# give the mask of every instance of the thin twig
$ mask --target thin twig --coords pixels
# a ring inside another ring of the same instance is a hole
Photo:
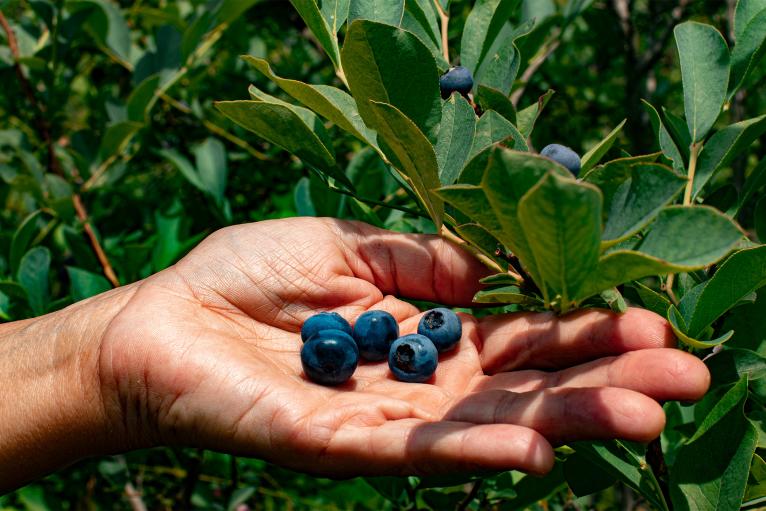
[[[484,480],[478,479],[474,483],[470,491],[464,499],[460,502],[456,508],[456,511],[465,511],[478,494]]]
[[[561,29],[556,29],[549,39],[532,59],[522,75],[520,80],[521,84],[520,88],[513,92],[511,99],[512,103],[517,106],[519,101],[532,77],[542,65],[558,47],[560,44]]]
[[[74,192],[72,199],[76,212],[91,243],[91,245],[101,265],[105,275],[113,287],[119,287],[120,283],[93,229],[86,209],[81,200],[80,195]]]
[[[58,175],[64,179],[68,180],[59,163],[55,150],[44,108],[37,100],[33,89],[20,64],[20,55],[16,38],[4,14],[0,10],[0,23],[6,33],[10,50],[13,57],[16,74],[22,88],[35,113],[35,119],[47,149],[48,157],[48,170]],[[113,269],[90,223],[88,212],[78,193],[73,193],[72,200],[77,216],[82,224],[105,275],[112,285],[117,288],[120,284]],[[80,174],[76,174],[74,178],[75,182]]]
[[[445,60],[449,65],[449,49],[448,32],[449,14],[443,9],[439,0],[433,0],[440,17],[441,35],[442,47],[443,55]]]

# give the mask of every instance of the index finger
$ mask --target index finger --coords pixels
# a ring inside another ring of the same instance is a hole
[[[333,226],[346,249],[348,263],[355,276],[376,285],[383,293],[413,299],[430,301],[453,306],[470,306],[475,293],[482,288],[478,280],[492,272],[474,257],[459,246],[436,235],[398,233],[377,228],[361,222],[331,221]]]

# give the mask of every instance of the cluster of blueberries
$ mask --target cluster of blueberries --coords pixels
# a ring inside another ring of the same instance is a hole
[[[301,336],[304,343],[301,352],[302,367],[307,377],[317,383],[325,385],[340,385],[349,380],[357,367],[360,356],[367,361],[381,361],[387,358],[391,372],[399,381],[421,383],[431,378],[438,364],[438,353],[449,351],[456,346],[462,336],[462,325],[458,316],[451,310],[437,307],[426,312],[419,322],[417,333],[400,337],[398,324],[392,315],[384,311],[375,310],[366,312],[359,316],[353,328],[343,317],[333,312],[323,312],[310,317],[301,327]]]
[[[450,97],[452,93],[457,92],[467,98],[474,85],[474,81],[471,72],[467,69],[461,66],[457,66],[452,68],[440,77],[440,89],[442,98],[446,99]],[[550,144],[539,153],[543,156],[551,159],[567,168],[576,178],[581,168],[581,160],[579,155],[575,151],[568,147],[558,144]]]

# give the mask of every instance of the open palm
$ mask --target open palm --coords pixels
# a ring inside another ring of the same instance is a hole
[[[393,313],[403,334],[415,332],[421,311],[398,297],[428,300],[448,305],[469,305],[485,269],[458,248],[433,236],[396,234],[355,222],[298,218],[231,227],[213,234],[177,265],[142,282],[103,336],[99,365],[103,399],[127,448],[169,443],[191,445],[262,458],[304,471],[333,476],[440,473],[469,470],[513,468],[538,473],[549,471],[554,459],[551,444],[580,439],[613,438],[648,440],[657,436],[665,423],[658,400],[699,398],[707,389],[709,377],[704,365],[691,355],[670,348],[673,339],[663,319],[644,310],[631,310],[621,317],[605,311],[578,312],[559,319],[551,314],[515,314],[478,319],[462,314],[463,336],[458,349],[442,356],[434,378],[425,385],[394,381],[385,363],[361,363],[351,380],[341,387],[323,387],[307,380],[300,367],[301,324],[317,311],[336,311],[353,323],[362,312],[377,308]]]

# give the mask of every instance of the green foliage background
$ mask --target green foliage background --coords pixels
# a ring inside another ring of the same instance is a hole
[[[77,192],[121,284],[135,281],[171,265],[207,234],[224,225],[300,214],[372,219],[389,229],[426,232],[434,226],[409,212],[414,202],[357,141],[335,127],[329,128],[340,166],[369,201],[367,211],[350,199],[334,193],[297,158],[243,130],[218,112],[213,101],[243,99],[250,83],[269,94],[286,99],[275,84],[240,58],[243,53],[268,60],[277,75],[316,84],[340,84],[332,65],[295,10],[284,1],[239,1],[115,2],[108,0],[3,0],[0,6],[18,40],[21,66],[32,91],[19,79],[5,33],[0,31],[0,198],[0,317],[9,321],[53,311],[110,287],[71,199]],[[541,46],[552,51],[527,83],[518,79],[513,90],[522,92],[520,105],[529,105],[551,88],[555,91],[530,140],[533,149],[557,141],[585,154],[625,118],[629,119],[608,155],[647,154],[660,149],[643,99],[680,117],[684,113],[680,66],[671,29],[689,18],[720,28],[732,47],[734,2],[576,1],[526,0],[514,20],[537,17],[539,28],[519,42],[521,79]],[[136,488],[149,509],[314,509],[478,508],[480,501],[467,499],[473,483],[466,479],[416,480],[385,479],[332,482],[290,472],[257,460],[239,459],[207,451],[164,448],[81,462],[0,500],[0,509],[125,509],[129,504],[125,488]],[[648,509],[652,504],[628,487],[597,471],[582,449],[543,480],[512,473],[486,478],[481,499],[499,509]],[[763,141],[757,141],[715,178],[705,201],[726,211],[766,151]],[[729,345],[762,353],[766,332],[763,290],[725,320],[739,329]],[[719,120],[720,127],[766,113],[763,73],[754,73]],[[696,407],[666,404],[670,425],[663,439],[672,444],[695,433],[682,430],[691,418],[717,406],[724,392],[717,392]],[[756,239],[766,239],[766,204],[760,191],[740,209],[738,221]],[[472,1],[451,2],[450,47],[455,55]],[[765,495],[766,466],[762,462],[752,470],[751,501]],[[578,499],[570,489],[579,464],[588,479],[579,483],[594,494]],[[755,416],[763,419],[761,381],[753,385]],[[723,386],[731,403],[745,403],[742,388]],[[593,456],[608,457],[609,447],[595,447]],[[577,11],[565,24],[555,15]],[[627,18],[618,6],[630,7]]]

